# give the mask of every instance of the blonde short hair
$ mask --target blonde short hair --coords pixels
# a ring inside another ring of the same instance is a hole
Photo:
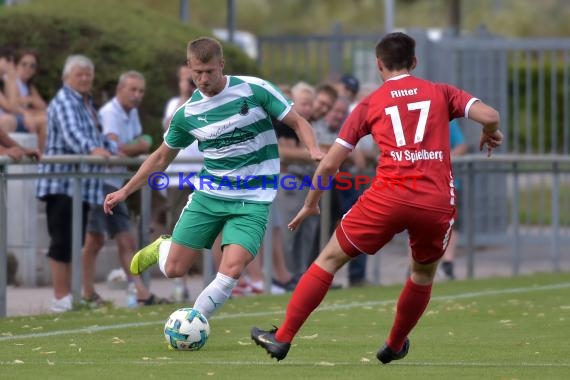
[[[309,93],[310,95],[314,97],[316,95],[315,88],[309,84],[303,81],[300,81],[295,84],[291,89],[292,96],[295,97],[301,94],[302,93]]]

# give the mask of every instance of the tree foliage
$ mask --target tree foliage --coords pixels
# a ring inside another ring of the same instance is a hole
[[[137,3],[125,3],[108,0],[84,0],[80,2],[65,0],[51,0],[47,2],[35,2],[28,5],[0,9],[0,46],[7,46],[16,49],[33,48],[39,55],[39,71],[36,82],[41,94],[49,101],[61,86],[61,75],[65,58],[71,54],[83,54],[94,60],[95,68],[94,99],[99,106],[114,95],[116,83],[120,74],[128,70],[139,70],[146,78],[146,94],[140,110],[144,130],[158,139],[161,133],[160,121],[166,101],[177,93],[176,67],[186,61],[186,45],[188,41],[202,35],[210,35],[207,31],[175,21]],[[225,46],[226,72],[253,75],[258,73],[256,65],[240,51],[232,46]]]

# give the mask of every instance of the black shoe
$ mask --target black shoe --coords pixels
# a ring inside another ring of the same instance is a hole
[[[358,288],[372,286],[376,285],[366,279],[350,280],[349,278],[349,287],[354,288]]]
[[[277,287],[281,288],[285,292],[291,292],[295,289],[296,283],[292,279],[287,282],[284,283],[279,281],[275,279],[272,279],[272,284]]]
[[[408,353],[410,345],[410,341],[407,337],[402,348],[398,353],[394,353],[392,349],[385,344],[378,352],[377,355],[378,360],[384,364],[388,364],[393,360],[399,360],[404,358]]]
[[[454,266],[452,261],[445,261],[441,263],[441,268],[445,276],[448,280],[455,280],[454,270]]]
[[[290,348],[291,344],[284,342],[278,342],[275,337],[277,331],[276,327],[269,331],[265,331],[260,329],[254,326],[251,330],[251,336],[252,340],[254,340],[256,344],[264,348],[271,358],[275,358],[279,361],[285,358]]]
[[[146,299],[137,299],[137,302],[139,306],[147,306],[163,304],[172,304],[173,302],[165,298],[160,298],[153,294],[152,294]]]

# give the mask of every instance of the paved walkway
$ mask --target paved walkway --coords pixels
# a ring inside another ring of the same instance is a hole
[[[387,285],[401,283],[405,280],[408,260],[403,242],[394,241],[387,245],[381,254],[369,258],[367,278],[371,282]],[[49,312],[52,295],[52,287],[25,288],[9,286],[7,293],[7,316],[31,315]],[[475,277],[512,276],[513,272],[512,261],[512,251],[507,247],[487,247],[483,249],[478,249],[474,258]],[[550,254],[549,247],[526,245],[520,251],[521,262],[519,274],[554,271]],[[113,289],[105,283],[98,283],[96,289],[103,298],[111,300],[118,306],[125,305],[126,295],[125,289]],[[151,282],[151,291],[161,297],[168,297],[172,294],[174,285],[172,280],[161,278],[153,278]],[[455,263],[457,279],[461,280],[467,278],[467,258],[460,249]],[[199,276],[191,276],[189,285],[191,298],[195,299],[203,287],[203,278]],[[570,254],[569,247],[561,247],[561,270],[570,272]],[[346,271],[344,267],[335,278],[335,283],[346,286]]]

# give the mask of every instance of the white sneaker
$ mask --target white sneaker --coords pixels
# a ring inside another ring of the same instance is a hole
[[[273,284],[272,284],[270,289],[270,293],[273,294],[278,295],[287,293],[286,292],[286,291],[283,287]]]
[[[64,312],[72,310],[72,296],[73,295],[69,294],[59,299],[53,299],[52,302],[51,311],[58,313]]]

